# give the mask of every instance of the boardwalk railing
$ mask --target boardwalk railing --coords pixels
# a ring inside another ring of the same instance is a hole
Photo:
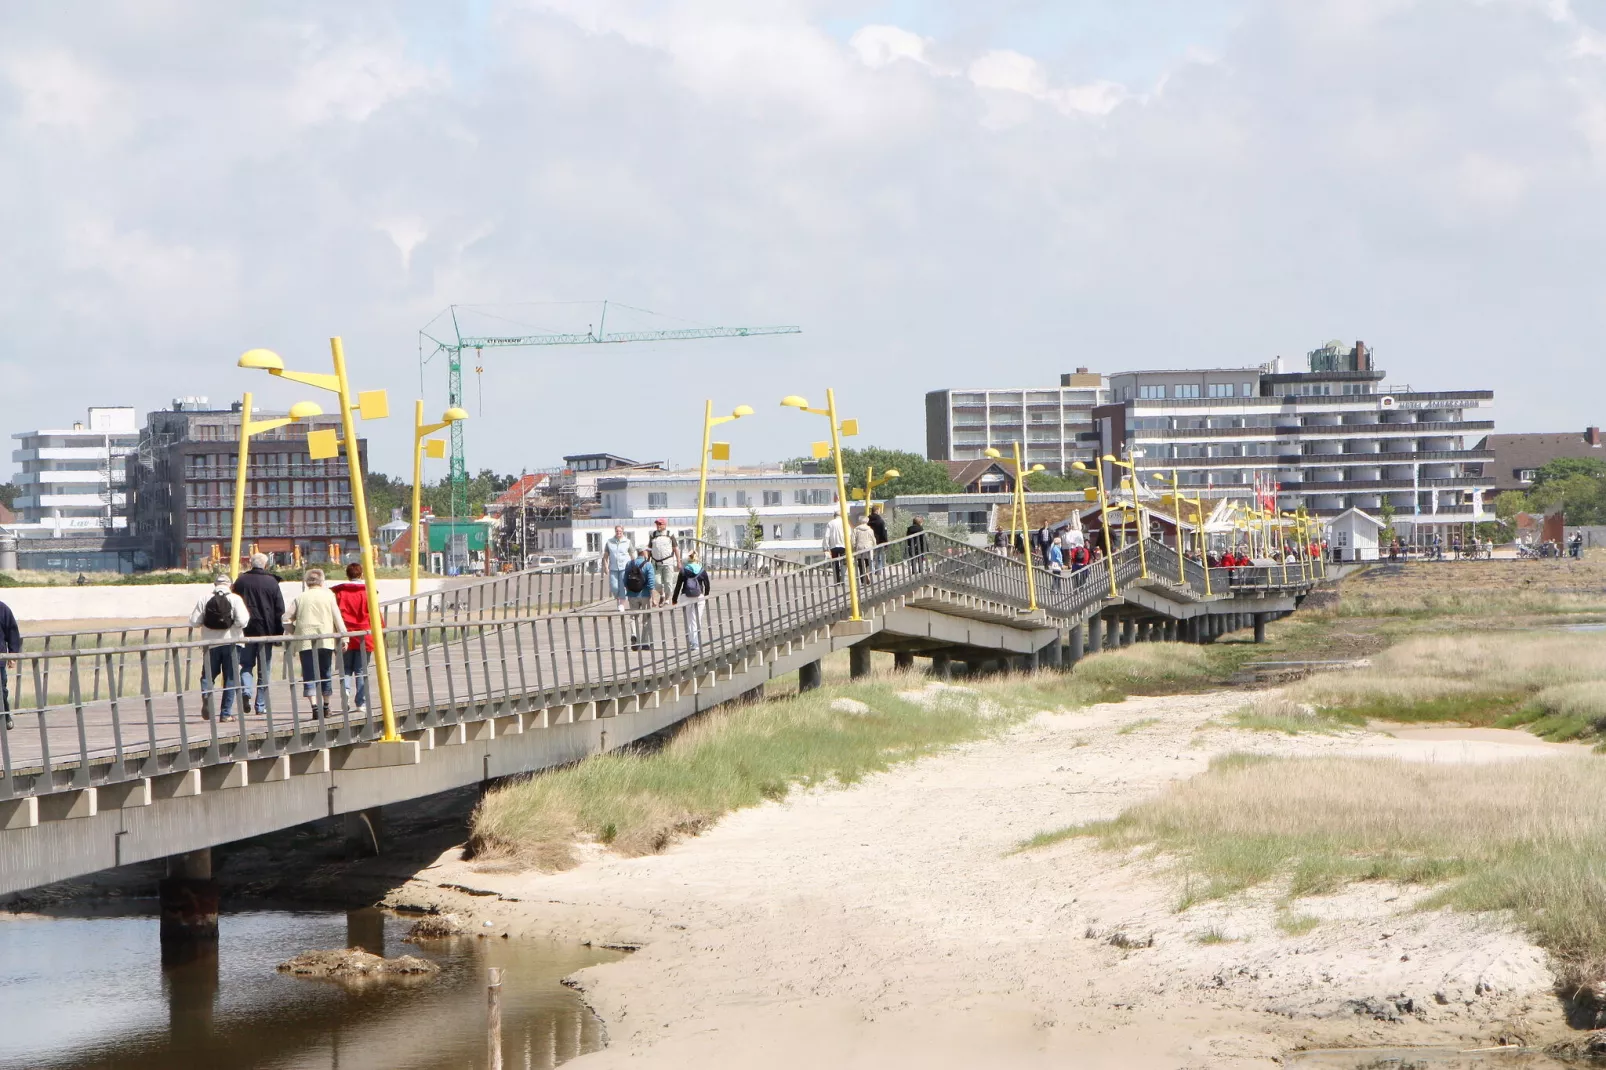
[[[385,625],[398,727],[403,734],[537,710],[556,710],[556,720],[582,718],[584,705],[615,703],[726,670],[755,652],[807,635],[848,616],[849,603],[841,559],[800,566],[734,550],[709,568],[712,592],[676,605],[619,612],[612,603],[586,602],[577,572],[514,576],[507,585],[480,584],[468,603]],[[308,639],[336,643],[349,637],[264,637],[244,646],[193,639],[96,647],[67,647],[1,655],[15,729],[0,732],[0,800],[75,788],[100,787],[246,760],[275,759],[380,738],[378,711],[359,704],[359,686],[374,695],[370,665],[343,678],[343,650],[307,655]],[[927,587],[974,595],[1016,614],[1028,608],[1026,568],[1018,559],[926,532],[857,557],[865,610]],[[1046,618],[1080,619],[1108,598],[1108,578],[1103,563],[1059,579],[1036,571],[1039,605]],[[263,649],[281,667],[264,689],[234,690],[233,720],[219,722],[225,686],[245,666],[258,670]],[[1124,590],[1140,578],[1136,544],[1114,554],[1117,583]],[[1157,548],[1150,544],[1150,575],[1157,576]],[[525,603],[562,609],[530,611]],[[1195,568],[1201,598],[1203,571]]]

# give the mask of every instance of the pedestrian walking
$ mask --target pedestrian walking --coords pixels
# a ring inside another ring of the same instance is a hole
[[[685,631],[689,648],[695,650],[701,647],[701,637],[705,620],[705,600],[711,592],[711,577],[701,566],[696,551],[686,553],[685,561],[677,575],[671,599],[672,604],[679,605],[683,597],[688,602],[683,608]]]
[[[240,666],[241,707],[262,714],[267,714],[272,662],[276,644],[272,642],[250,642],[251,638],[275,637],[283,634],[285,605],[279,579],[267,570],[269,560],[266,554],[256,553],[250,556],[251,567],[237,578],[232,588],[245,604],[250,619],[243,632],[247,640],[241,651]]]
[[[0,654],[20,654],[22,650],[22,639],[20,629],[13,612],[4,602],[0,602]],[[14,728],[14,722],[8,687],[8,662],[0,659],[0,713],[4,713],[4,723],[7,730]]]
[[[856,567],[861,581],[870,573],[872,557],[876,549],[877,544],[875,535],[865,515],[861,514],[853,529],[852,536],[852,548],[855,558]]]
[[[1056,540],[1047,522],[1037,531],[1034,537],[1034,545],[1042,560],[1043,566],[1046,570],[1049,564],[1050,548]]]
[[[333,661],[336,648],[346,634],[336,596],[324,586],[325,575],[321,569],[310,568],[303,573],[304,590],[292,603],[285,617],[286,623],[292,624],[299,661],[303,693],[315,718],[329,717],[333,683]]]
[[[1047,544],[1048,549],[1046,566],[1052,577],[1052,590],[1056,592],[1060,591],[1064,566],[1064,554],[1057,540],[1050,538]]]
[[[651,650],[653,646],[653,619],[651,613],[657,578],[648,549],[643,547],[626,567],[622,579],[622,584],[626,594],[628,612],[632,613],[631,628],[631,650]]]
[[[189,619],[190,626],[200,626],[202,640],[208,644],[202,666],[201,694],[203,719],[210,720],[212,715],[212,696],[215,681],[220,675],[223,680],[222,696],[217,705],[219,722],[232,720],[235,695],[240,683],[240,648],[250,616],[244,601],[233,592],[229,575],[217,574],[211,591],[201,596],[194,607]]]
[[[657,602],[662,606],[669,598],[669,592],[681,565],[680,550],[675,536],[668,530],[666,518],[658,518],[648,540],[648,548],[656,578]]]
[[[835,581],[839,586],[843,581],[844,568],[843,563],[846,553],[846,544],[840,515],[833,515],[827,524],[825,534],[822,540],[822,547],[834,561]]]
[[[609,586],[611,595],[615,598],[618,610],[623,613],[627,607],[627,594],[623,586],[624,572],[636,556],[621,524],[614,527],[614,535],[603,544],[601,555],[602,566],[609,576]]]
[[[873,568],[877,570],[885,567],[885,547],[889,540],[887,525],[881,511],[881,505],[871,505],[867,522],[876,540],[876,547],[874,551]]]
[[[347,640],[342,651],[342,682],[343,694],[348,702],[354,701],[354,712],[366,715],[368,698],[367,666],[375,647],[362,564],[354,562],[346,566],[346,581],[332,587],[345,632],[354,633]]]
[[[927,552],[927,538],[925,532],[924,515],[915,515],[905,533],[905,550],[906,558],[911,561],[914,571],[923,571],[925,567],[924,557]]]

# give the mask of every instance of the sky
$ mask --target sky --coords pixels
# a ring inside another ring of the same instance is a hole
[[[754,406],[757,415],[723,430],[739,463],[805,454],[824,422],[777,405],[789,393],[820,403],[828,386],[861,428],[859,444],[923,450],[924,392],[953,387],[1054,385],[1063,371],[1249,365],[1302,355],[1331,339],[1365,340],[1393,382],[1428,389],[1494,388],[1500,431],[1568,430],[1602,422],[1601,295],[1606,276],[1606,0],[639,0],[472,0],[468,2],[105,0],[92,4],[4,4],[0,16],[0,435],[73,422],[92,404],[156,409],[189,394],[284,407],[308,393],[233,366],[244,349],[272,347],[294,368],[326,369],[331,335],[342,336],[355,388],[389,390],[392,417],[363,427],[377,469],[406,471],[413,399],[444,409],[447,369],[418,333],[453,304],[478,325],[585,331],[609,299],[608,328],[797,324],[802,334],[737,340],[488,350],[465,371],[468,466],[507,472],[552,466],[566,453],[602,451],[695,464],[703,404]]]

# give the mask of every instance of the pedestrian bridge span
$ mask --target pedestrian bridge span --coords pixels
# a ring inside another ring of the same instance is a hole
[[[605,578],[576,565],[532,571],[386,604],[386,637],[400,744],[384,744],[377,711],[358,711],[335,689],[336,710],[319,720],[307,705],[290,656],[280,656],[264,712],[207,720],[199,678],[206,645],[195,638],[53,637],[53,646],[8,656],[15,729],[0,734],[0,894],[140,861],[169,857],[308,822],[560,765],[643,738],[718,704],[761,694],[767,681],[795,672],[805,688],[818,682],[821,658],[848,648],[856,673],[868,667],[868,650],[891,651],[904,666],[923,655],[944,675],[956,664],[1066,665],[1094,649],[1157,638],[1199,641],[1291,611],[1314,584],[1296,566],[1206,571],[1155,540],[1113,554],[1113,580],[1102,564],[1059,581],[1014,559],[930,534],[886,546],[886,563],[861,577],[862,620],[851,620],[848,595],[830,562],[805,567],[751,552],[704,547],[715,589],[703,602],[694,644],[685,605],[621,614],[603,597]]]

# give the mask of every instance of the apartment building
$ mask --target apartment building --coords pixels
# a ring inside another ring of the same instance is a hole
[[[148,547],[154,567],[198,568],[218,547],[226,553],[231,534],[241,414],[239,404],[216,410],[203,398],[179,398],[170,409],[150,413],[140,434],[137,453],[130,460],[130,522],[134,532]],[[325,415],[253,436],[250,443],[242,544],[289,560],[298,547],[306,561],[325,561],[332,555],[343,561],[358,551],[357,528],[345,455],[329,460],[312,460],[306,445],[307,430],[339,426],[339,415]],[[366,470],[366,441],[359,439],[359,454]],[[281,414],[257,411],[252,417],[265,420]]]
[[[1182,483],[1209,498],[1251,498],[1257,482],[1278,485],[1281,508],[1305,507],[1317,515],[1332,517],[1353,507],[1376,515],[1388,501],[1401,528],[1493,519],[1492,477],[1482,475],[1483,465],[1494,455],[1478,441],[1494,426],[1484,414],[1494,403],[1492,390],[1429,391],[1402,384],[1388,384],[1364,342],[1348,347],[1333,342],[1307,354],[1307,371],[1288,371],[1280,358],[1266,365],[1233,368],[1132,371],[1109,376],[1110,402],[1095,411],[1092,439],[1102,452],[1139,456],[1141,468],[1178,472]]]
[[[763,537],[756,542],[757,550],[804,561],[823,556],[820,547],[828,521],[838,512],[834,474],[789,473],[779,469],[741,468],[709,473],[703,522],[721,545],[742,546],[753,523],[762,526]],[[616,475],[602,474],[597,480],[598,499],[586,510],[569,510],[567,515],[534,516],[528,521],[529,551],[566,556],[596,555],[617,524],[640,546],[660,516],[678,536],[689,537],[695,532],[699,472],[634,469]]]
[[[1107,386],[1102,376],[1079,367],[1075,372],[1062,374],[1059,388],[957,389],[930,391],[926,396],[927,458],[932,460],[963,461],[980,459],[988,445],[1003,447],[1021,441],[1028,464],[1042,463],[1050,471],[1061,472],[1077,460],[1090,461],[1093,453],[1086,436],[1093,430],[1092,409],[1108,400]]]
[[[29,430],[12,435],[19,443],[12,455],[18,470],[13,478],[19,488],[14,517],[4,527],[18,539],[18,566],[25,569],[57,571],[131,571],[148,566],[148,558],[128,532],[126,458],[137,448],[138,430],[134,408],[125,407],[91,407],[84,422],[75,422],[70,428]]]

